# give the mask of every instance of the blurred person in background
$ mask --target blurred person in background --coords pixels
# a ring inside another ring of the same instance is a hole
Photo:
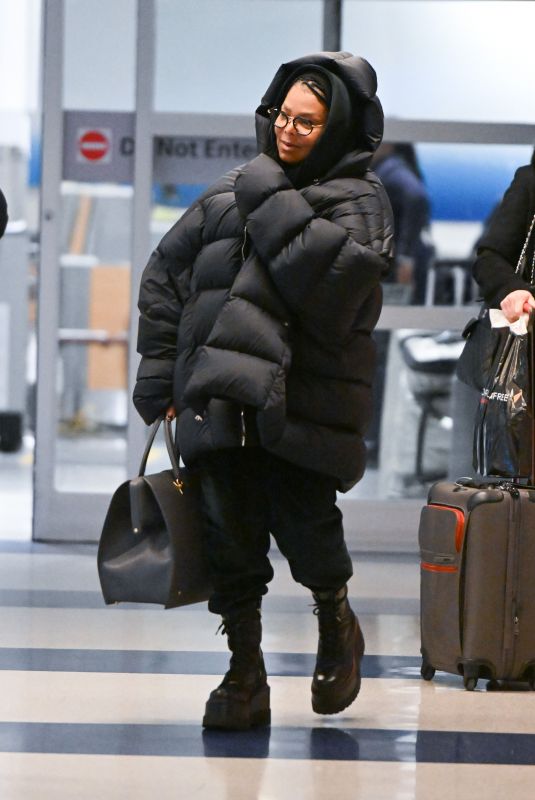
[[[388,194],[394,215],[395,265],[392,279],[398,283],[412,287],[410,302],[420,304],[424,303],[427,272],[434,250],[427,240],[429,230],[431,209],[429,195],[418,162],[414,145],[407,143],[397,143],[383,142],[375,153],[372,164],[372,168],[380,178]]]
[[[365,469],[364,431],[371,415],[371,387],[375,358],[371,334],[381,312],[381,280],[388,269],[392,252],[392,220],[388,198],[378,178],[367,169],[383,132],[383,114],[376,92],[376,73],[366,61],[347,53],[318,53],[281,65],[255,114],[259,156],[222,177],[199,198],[161,241],[144,271],[140,290],[138,350],[142,355],[133,402],[148,425],[163,413],[177,418],[178,446],[185,465],[199,474],[202,491],[206,549],[214,587],[208,609],[220,616],[232,655],[228,672],[207,701],[203,724],[206,728],[241,729],[270,723],[269,689],[261,648],[261,601],[274,574],[268,556],[271,532],[289,564],[293,579],[312,590],[319,627],[318,655],[312,683],[312,708],[319,714],[333,714],[347,707],[358,696],[364,641],[358,621],[347,601],[347,583],[353,572],[335,492],[346,491],[360,479]]]
[[[413,144],[382,142],[372,158],[372,168],[382,181],[388,195],[394,215],[395,262],[387,281],[405,286],[407,290],[406,298],[397,298],[396,302],[424,304],[428,269],[435,250],[427,241],[430,222],[430,200],[417,159]],[[378,466],[381,440],[383,401],[390,333],[382,330],[374,333],[377,350],[377,366],[373,388],[373,415],[366,440],[370,465]]]

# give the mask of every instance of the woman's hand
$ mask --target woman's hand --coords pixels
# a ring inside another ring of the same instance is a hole
[[[166,411],[166,416],[167,420],[172,421],[176,416],[176,412],[175,408],[172,404]]]
[[[535,299],[529,290],[515,290],[510,293],[501,301],[500,306],[504,314],[509,322],[514,322],[519,319],[523,313],[528,313],[535,308]]]

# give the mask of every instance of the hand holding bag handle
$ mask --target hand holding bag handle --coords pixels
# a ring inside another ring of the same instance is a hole
[[[493,329],[490,325],[488,305],[483,304],[477,318],[472,318],[465,327],[462,334],[466,341],[465,346],[458,360],[455,372],[459,380],[481,392],[490,377],[495,360],[505,343],[507,336],[505,329]],[[516,276],[521,274],[526,277],[526,256],[529,243],[535,227],[535,213],[529,227],[515,270]],[[533,287],[535,276],[535,249],[534,249],[529,278],[529,283]]]
[[[153,445],[154,440],[163,420],[164,423],[164,430],[167,453],[169,457],[173,472],[176,481],[180,483],[180,472],[179,461],[177,458],[177,451],[173,442],[171,426],[172,426],[172,419],[165,415],[161,415],[154,423],[151,428],[141,460],[139,469],[138,476],[144,476],[149,455]]]
[[[163,420],[164,423],[164,431],[166,447],[171,466],[173,477],[173,484],[179,492],[183,494],[184,482],[181,472],[177,455],[173,441],[171,427],[173,422],[166,416],[158,418],[153,425],[149,434],[138,472],[138,477],[133,479],[129,483],[129,489],[131,509],[132,527],[134,533],[138,534],[143,531],[143,520],[147,518],[146,497],[147,499],[146,486],[144,478],[148,459],[156,436]]]

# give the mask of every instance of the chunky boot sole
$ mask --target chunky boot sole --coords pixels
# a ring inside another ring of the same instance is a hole
[[[342,711],[354,702],[360,691],[361,683],[360,662],[363,656],[365,647],[364,638],[359,625],[358,627],[355,648],[355,656],[358,660],[357,674],[354,679],[343,689],[339,686],[333,685],[325,689],[324,687],[319,691],[312,684],[312,708],[315,713],[325,715],[334,714]]]
[[[271,720],[270,701],[270,687],[267,685],[262,687],[248,700],[239,699],[230,692],[223,693],[219,696],[211,697],[207,702],[202,724],[204,728],[213,729],[238,730],[246,730],[252,727],[265,726],[270,725]]]

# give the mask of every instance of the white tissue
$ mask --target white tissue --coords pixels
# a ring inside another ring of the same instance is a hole
[[[504,313],[498,309],[491,308],[489,311],[489,316],[491,324],[491,327],[496,328],[505,327],[509,327],[511,332],[517,335],[525,335],[528,331],[527,326],[529,318],[529,314],[523,313],[519,319],[512,323],[508,321]]]

